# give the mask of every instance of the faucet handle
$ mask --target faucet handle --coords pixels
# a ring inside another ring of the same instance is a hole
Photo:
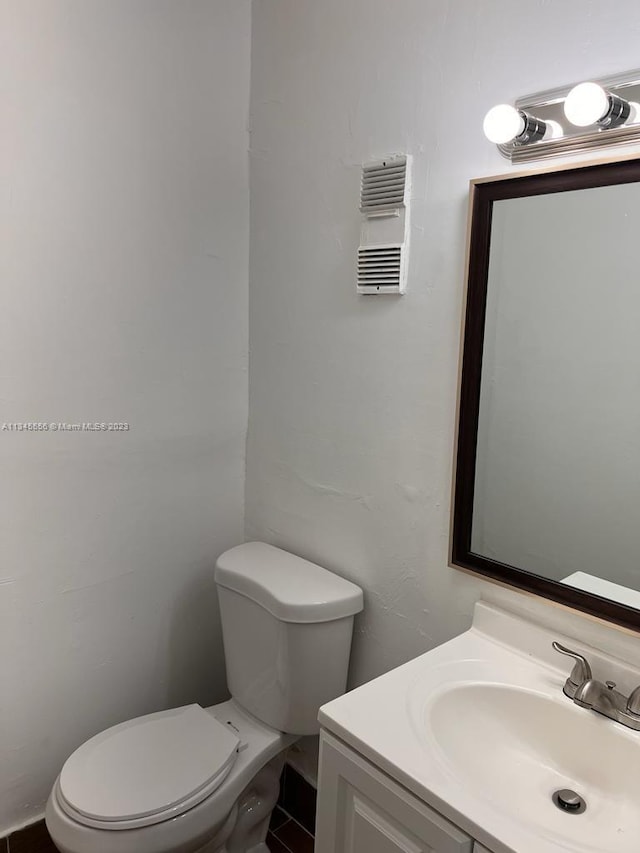
[[[640,686],[636,687],[628,697],[626,708],[627,712],[628,713],[636,716],[640,716]]]
[[[574,659],[575,663],[571,673],[567,680],[567,684],[572,686],[575,690],[583,683],[592,679],[592,672],[590,664],[584,656],[570,649],[563,646],[559,643],[554,641],[551,646],[558,652]],[[640,713],[640,686],[638,689],[638,713]]]

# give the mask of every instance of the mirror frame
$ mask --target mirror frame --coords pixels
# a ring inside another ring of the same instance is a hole
[[[640,631],[640,610],[544,577],[524,569],[485,557],[472,551],[471,547],[478,425],[493,203],[501,200],[636,182],[640,183],[640,157],[635,153],[629,157],[557,167],[542,172],[510,175],[473,180],[470,186],[468,268],[459,400],[458,426],[451,539],[451,565],[467,570],[538,595],[636,631]]]

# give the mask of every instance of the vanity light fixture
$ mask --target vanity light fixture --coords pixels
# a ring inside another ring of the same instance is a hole
[[[489,110],[484,119],[483,130],[488,139],[496,144],[500,153],[514,164],[559,156],[565,156],[610,146],[635,145],[640,144],[640,69],[589,81],[558,87],[518,98],[512,104],[500,104]]]
[[[626,123],[635,123],[638,119],[640,111],[640,105],[625,99],[606,90],[598,84],[593,82],[583,82],[573,87],[566,97],[564,104],[564,113],[568,120],[577,127],[588,127],[595,124],[602,129],[608,129],[618,127]]]
[[[524,111],[507,104],[499,104],[490,109],[484,118],[483,129],[486,137],[492,142],[499,145],[510,143],[525,145],[549,138],[554,138],[562,134],[562,129],[556,121],[544,121]]]

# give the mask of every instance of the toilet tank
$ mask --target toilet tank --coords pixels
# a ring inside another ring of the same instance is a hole
[[[363,606],[362,590],[358,586],[323,568],[276,547],[260,542],[250,542],[228,550],[217,561],[215,577],[218,590],[229,692],[235,700],[254,716],[279,731],[301,735],[314,734],[319,731],[318,710],[321,705],[345,692],[354,616]]]

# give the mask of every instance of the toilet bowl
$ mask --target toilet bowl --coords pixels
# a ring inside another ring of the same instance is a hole
[[[241,829],[246,837],[245,850],[250,850],[251,831],[259,830],[260,819],[267,820],[278,796],[279,777],[284,761],[284,751],[297,737],[272,730],[242,710],[233,699],[204,710],[195,705],[165,713],[171,715],[184,710],[184,722],[188,725],[198,719],[188,711],[198,711],[223,729],[227,728],[238,738],[232,761],[220,783],[200,797],[200,791],[189,790],[189,782],[197,785],[199,767],[194,767],[191,781],[185,763],[194,756],[169,750],[149,771],[146,788],[125,792],[119,804],[112,798],[100,806],[100,795],[106,801],[105,792],[96,791],[88,779],[100,760],[99,743],[93,751],[90,740],[84,746],[88,753],[65,788],[63,774],[58,777],[47,805],[46,820],[50,834],[61,853],[77,853],[109,849],[117,853],[166,853],[221,850],[236,828],[236,849],[243,851]],[[183,790],[167,804],[168,788],[158,791],[157,776],[163,760],[181,766]],[[110,767],[102,766],[104,789],[118,791],[127,773],[128,755],[123,751],[112,760]],[[249,827],[246,821],[237,827],[238,815],[250,799],[256,825]],[[153,714],[137,720],[142,728],[162,720],[163,715]],[[126,736],[126,729],[117,726],[104,733],[114,732],[112,743],[117,747],[118,734]],[[143,782],[144,767],[138,766],[136,786]],[[152,747],[154,737],[149,737],[146,747]],[[117,814],[118,805],[123,812],[128,809],[128,814]],[[137,803],[131,799],[136,794],[141,795]],[[88,790],[81,791],[88,781]],[[103,845],[108,837],[108,849]]]
[[[318,706],[344,692],[354,615],[362,608],[362,592],[357,586],[313,564],[264,543],[247,543],[222,554],[216,568],[229,688],[233,699],[209,708],[192,705],[151,714],[113,726],[84,743],[69,757],[56,781],[46,807],[46,824],[60,853],[255,853],[268,853],[264,842],[271,812],[277,800],[285,750],[301,735],[317,733]]]

